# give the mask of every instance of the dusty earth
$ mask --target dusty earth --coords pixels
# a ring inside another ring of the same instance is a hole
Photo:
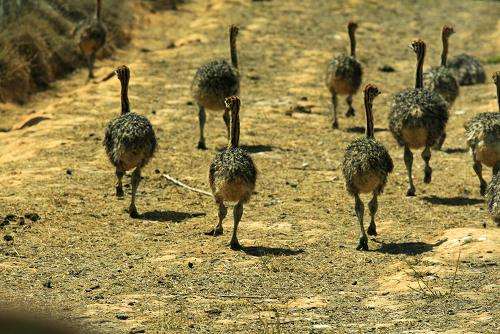
[[[496,93],[490,78],[499,65],[486,65],[488,83],[464,88],[452,110],[444,152],[433,152],[431,163],[434,170],[432,185],[423,185],[423,162],[415,151],[416,198],[405,198],[407,180],[401,151],[386,128],[391,94],[413,84],[415,56],[406,45],[419,36],[429,43],[426,67],[439,63],[441,25],[452,23],[457,32],[451,39],[451,55],[466,51],[484,60],[500,52],[500,2],[488,1],[408,1],[403,5],[387,1],[264,1],[192,1],[176,12],[144,13],[138,7],[133,44],[109,60],[99,62],[97,74],[103,77],[118,65],[128,64],[132,71],[130,92],[132,108],[152,120],[159,138],[160,149],[144,173],[137,200],[141,219],[130,219],[125,211],[131,197],[118,201],[114,196],[114,172],[106,158],[101,144],[106,123],[120,113],[119,82],[115,79],[99,84],[85,83],[85,69],[61,81],[23,106],[0,105],[1,128],[0,137],[0,214],[3,218],[0,246],[0,297],[2,306],[23,303],[33,310],[84,323],[104,333],[227,333],[436,332],[463,333],[499,331],[499,231],[488,218],[465,145],[463,123],[478,112],[497,110]],[[203,235],[216,222],[217,210],[211,198],[178,187],[161,177],[164,172],[200,189],[208,189],[207,173],[211,158],[225,143],[225,130],[220,113],[210,112],[207,124],[207,152],[195,149],[198,136],[197,111],[190,96],[190,83],[196,68],[213,57],[228,57],[227,26],[232,23],[241,25],[239,44],[242,79],[241,143],[250,151],[260,171],[257,192],[246,207],[239,234],[244,250],[237,252],[228,249],[233,215],[227,217],[224,236],[214,238]],[[369,241],[370,252],[355,251],[358,233],[352,199],[346,194],[339,166],[347,143],[361,134],[364,121],[360,94],[355,97],[356,118],[340,117],[340,131],[330,129],[329,96],[323,82],[325,66],[331,55],[349,49],[345,25],[349,19],[359,20],[358,53],[365,70],[364,83],[375,83],[383,93],[375,102],[376,136],[389,148],[396,165],[384,195],[379,199],[378,237]],[[312,113],[286,113],[299,103],[311,108]],[[392,74],[377,70],[384,64],[396,68]]]

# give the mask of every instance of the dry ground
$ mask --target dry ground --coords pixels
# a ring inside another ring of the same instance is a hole
[[[105,157],[101,143],[106,122],[119,114],[119,84],[116,78],[101,84],[85,84],[85,70],[78,72],[24,106],[1,105],[2,128],[19,128],[23,121],[38,116],[39,124],[0,134],[0,216],[37,213],[41,219],[21,225],[17,219],[2,228],[2,235],[12,235],[13,241],[0,241],[0,300],[27,303],[36,310],[53,308],[68,318],[80,320],[107,333],[143,332],[281,333],[380,332],[498,332],[499,323],[499,231],[489,221],[465,145],[463,123],[477,112],[497,110],[493,83],[464,88],[452,110],[444,152],[433,152],[431,163],[434,169],[433,184],[423,185],[422,159],[415,153],[416,198],[405,198],[407,180],[401,151],[386,128],[391,93],[413,84],[415,56],[406,45],[418,36],[429,42],[426,66],[439,63],[440,29],[443,23],[454,23],[457,33],[451,39],[451,54],[466,51],[484,59],[500,52],[500,2],[488,1],[405,1],[403,5],[387,1],[278,1],[262,2],[213,0],[189,2],[180,11],[139,15],[131,47],[99,65],[98,74],[103,76],[122,62],[131,66],[131,103],[134,110],[149,117],[157,131],[161,148],[145,172],[137,202],[142,219],[130,219],[124,211],[130,198],[120,201],[114,197],[114,172]],[[239,232],[244,251],[234,252],[228,246],[233,219],[228,215],[224,237],[214,238],[203,235],[216,221],[216,207],[209,198],[174,186],[154,171],[166,172],[196,187],[207,189],[208,165],[216,150],[226,145],[221,113],[210,113],[207,126],[208,151],[195,150],[198,135],[197,112],[190,96],[189,84],[197,66],[214,57],[228,57],[227,27],[231,22],[241,25],[239,45],[242,74],[242,143],[251,151],[260,171],[257,193],[246,209]],[[375,102],[376,136],[388,147],[395,161],[395,170],[379,203],[378,223],[379,237],[369,241],[370,252],[356,252],[358,231],[351,198],[345,192],[339,167],[346,144],[361,134],[356,129],[364,124],[360,94],[355,97],[356,118],[340,120],[341,131],[330,130],[329,97],[323,83],[325,65],[331,55],[348,49],[345,23],[352,18],[359,20],[358,53],[365,70],[364,82],[376,83],[383,93]],[[286,115],[286,111],[305,96],[313,113]],[[377,71],[381,65],[393,65],[395,74]],[[499,65],[487,65],[488,78]]]

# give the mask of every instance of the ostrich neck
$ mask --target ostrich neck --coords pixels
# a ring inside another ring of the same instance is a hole
[[[239,143],[239,134],[240,130],[239,117],[239,112],[238,108],[235,108],[235,110],[231,110],[230,129],[230,138],[228,146],[230,148],[234,148],[238,147]]]
[[[128,96],[128,83],[126,82],[122,82],[121,93],[121,114],[123,115],[129,112],[130,112],[130,108]]]
[[[232,34],[231,33],[230,40],[230,46],[231,60],[233,67],[238,68],[238,59],[236,43],[236,36],[235,36]]]
[[[441,66],[445,67],[447,62],[448,44],[448,38],[444,36],[442,37],[442,41],[443,47],[441,57]]]
[[[355,34],[354,30],[349,30],[350,43],[351,55],[354,58],[356,58],[356,43]]]
[[[366,130],[365,134],[367,138],[374,138],[374,125],[373,120],[372,105],[372,101],[370,101],[366,96],[365,99],[365,103],[366,123]]]
[[[499,111],[500,113],[500,79],[498,76],[496,79],[497,95],[497,99]]]
[[[419,55],[418,62],[417,61],[416,79],[415,88],[423,88],[423,71],[424,55],[422,54],[423,55]]]
[[[96,5],[96,18],[99,22],[101,19],[101,0],[97,0]]]

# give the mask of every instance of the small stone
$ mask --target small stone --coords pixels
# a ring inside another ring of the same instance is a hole
[[[357,285],[357,283],[358,283],[355,279],[352,283],[353,286]]]
[[[26,218],[32,221],[33,222],[39,221],[40,217],[37,213],[27,213],[26,215],[25,213],[25,218]]]
[[[51,280],[50,279],[48,280],[44,283],[43,282],[43,286],[46,288],[50,288],[49,289],[53,288],[53,284]]]
[[[90,292],[92,291],[100,288],[100,286],[101,285],[98,284],[94,285],[86,289],[85,288],[85,292]]]
[[[73,174],[73,170],[69,168],[66,170],[66,174],[68,175],[72,175]]]
[[[211,308],[205,311],[207,314],[214,315],[219,315],[223,312],[218,308],[214,307],[215,308]]]
[[[195,265],[191,262],[188,262],[188,266],[191,270],[194,266]]]
[[[13,236],[8,234],[7,234],[5,235],[4,235],[3,239],[7,242],[13,241]]]
[[[156,169],[154,170],[155,174],[159,174],[162,172],[158,169]]]
[[[125,320],[129,319],[129,315],[128,315],[124,313],[118,313],[115,315],[117,319],[121,320]]]
[[[145,333],[146,331],[147,330],[143,327],[136,327],[132,328],[129,332],[129,334],[134,334]]]

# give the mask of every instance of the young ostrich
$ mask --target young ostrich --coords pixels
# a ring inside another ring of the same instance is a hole
[[[465,130],[467,138],[467,143],[470,148],[473,161],[473,168],[479,179],[480,183],[480,191],[481,195],[485,195],[487,184],[482,176],[482,165],[492,168],[494,176],[500,168],[500,72],[496,72],[493,77],[497,90],[497,97],[499,108],[499,112],[490,112],[480,113],[473,117],[470,121],[465,124]]]
[[[131,203],[129,207],[129,213],[131,218],[137,218],[138,214],[135,203],[137,189],[141,179],[141,169],[150,161],[157,147],[157,140],[152,125],[146,117],[137,114],[130,111],[128,96],[128,86],[130,75],[130,69],[126,66],[121,66],[114,71],[121,83],[121,115],[109,123],[106,129],[105,135],[104,144],[108,158],[115,167],[117,180],[116,191],[116,196],[120,198],[124,196],[122,185],[122,179],[126,171],[134,169],[131,180],[132,192]]]
[[[88,72],[88,79],[94,78],[93,70],[94,66],[96,53],[105,45],[107,33],[107,29],[101,19],[101,0],[96,0],[96,13],[94,18],[90,18],[81,22],[75,29],[77,43],[82,53],[87,60]]]
[[[326,79],[326,84],[331,94],[331,98],[333,111],[333,120],[332,127],[337,130],[338,126],[337,111],[337,94],[347,95],[346,101],[349,107],[346,116],[350,117],[355,115],[355,111],[352,105],[352,97],[358,90],[361,84],[362,78],[362,69],[361,65],[356,59],[356,47],[355,32],[358,26],[355,22],[348,22],[348,30],[350,41],[351,56],[341,55],[334,58],[328,65]]]
[[[238,26],[231,25],[229,29],[230,43],[231,65],[224,59],[219,59],[211,61],[198,69],[194,77],[191,88],[193,96],[198,105],[199,111],[199,119],[200,135],[198,145],[198,149],[206,149],[204,134],[204,128],[206,120],[206,116],[205,109],[214,110],[225,110],[223,117],[226,127],[228,137],[229,135],[229,114],[224,104],[225,98],[239,94],[240,78],[238,67],[238,60],[236,44],[236,39],[238,32]]]
[[[240,248],[237,236],[237,229],[243,213],[243,206],[250,198],[254,190],[257,176],[257,170],[250,156],[245,151],[238,147],[240,126],[239,121],[240,100],[235,95],[225,100],[226,108],[225,112],[230,114],[230,133],[228,147],[217,154],[210,165],[209,176],[209,183],[216,202],[218,205],[218,214],[219,220],[214,229],[206,234],[215,236],[223,234],[223,228],[222,224],[227,213],[227,209],[224,203],[228,201],[237,203],[233,210],[234,220],[234,227],[230,245],[231,249],[236,250]]]
[[[450,107],[459,95],[459,86],[458,82],[447,67],[448,39],[454,32],[453,28],[445,25],[442,29],[442,43],[443,47],[441,57],[441,65],[438,67],[434,67],[426,74],[425,87],[430,90],[436,92],[441,95]],[[443,133],[443,135],[436,144],[435,148],[440,150],[442,147],[446,137],[446,133]]]
[[[490,183],[487,188],[486,197],[488,205],[488,210],[491,217],[494,222],[495,222],[497,226],[500,226],[500,173],[497,172],[493,177]],[[486,224],[483,225],[486,227]]]
[[[426,49],[426,45],[421,39],[413,42],[410,46],[417,55],[416,84],[414,89],[407,89],[395,94],[389,117],[389,128],[399,145],[404,147],[404,159],[409,181],[409,187],[407,191],[407,196],[415,196],[415,190],[412,177],[413,156],[411,149],[423,148],[422,157],[425,163],[424,178],[424,183],[430,183],[432,178],[432,170],[429,164],[431,156],[431,152],[430,148],[435,145],[443,135],[445,131],[446,124],[448,120],[448,106],[445,100],[437,93],[429,90],[423,87],[423,77],[422,72]]]
[[[452,58],[451,58],[447,65],[447,66],[455,77],[456,77],[460,85],[472,85],[476,84],[485,83],[486,79],[486,74],[484,69],[482,65],[479,60],[472,56],[467,54],[461,54]]]
[[[345,179],[347,191],[355,198],[355,211],[360,227],[360,239],[356,250],[368,250],[368,238],[363,226],[364,210],[364,206],[359,195],[361,193],[372,193],[373,197],[369,204],[371,220],[367,233],[370,235],[377,235],[375,221],[375,217],[378,207],[377,196],[382,193],[387,181],[388,176],[393,170],[393,162],[386,148],[374,138],[374,127],[372,109],[372,105],[374,98],[380,94],[379,90],[373,85],[368,84],[364,90],[364,96],[366,116],[366,136],[362,138],[357,138],[347,147],[342,166],[342,171]]]

